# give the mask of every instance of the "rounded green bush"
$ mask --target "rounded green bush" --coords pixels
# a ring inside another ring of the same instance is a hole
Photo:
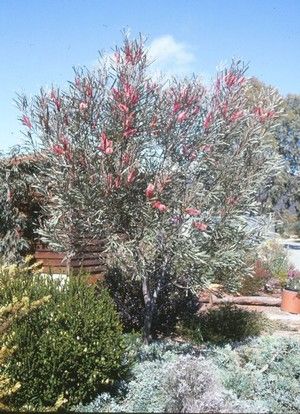
[[[250,337],[258,336],[265,330],[271,329],[271,324],[263,315],[258,312],[245,310],[230,304],[226,304],[219,307],[200,314],[189,320],[183,320],[177,329],[179,333],[189,338],[194,342],[199,343],[205,342],[220,343],[224,343],[232,341],[240,341]]]
[[[11,347],[16,345],[16,350],[4,367],[6,374],[13,380],[22,384],[20,389],[10,397],[8,402],[14,407],[19,408],[25,406],[30,408],[53,407],[58,400],[66,399],[66,405],[74,404],[91,399],[110,384],[120,377],[124,368],[123,360],[124,346],[121,324],[113,302],[106,289],[87,285],[83,277],[70,277],[69,281],[64,284],[56,282],[51,279],[46,280],[40,277],[33,277],[31,284],[26,283],[26,291],[22,294],[31,297],[37,296],[35,291],[47,292],[52,297],[48,304],[24,317],[21,322],[13,324],[10,335],[6,339]]]

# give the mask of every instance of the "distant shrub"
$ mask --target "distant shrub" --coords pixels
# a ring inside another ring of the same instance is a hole
[[[265,289],[266,286],[271,279],[272,275],[265,264],[258,258],[254,261],[254,265],[252,262],[253,271],[252,275],[249,275],[243,278],[241,286],[240,293],[244,295],[254,295]]]
[[[98,290],[93,286],[88,286],[83,277],[70,277],[69,282],[64,284],[49,278],[43,278],[37,274],[33,275],[26,274],[25,270],[18,272],[16,267],[14,273],[1,273],[1,287],[0,304],[4,304],[27,295],[29,301],[42,297],[46,294],[51,295],[51,300],[36,311],[25,316],[21,324],[13,323],[9,333],[5,338],[6,344],[11,348],[15,348],[13,355],[5,361],[5,365],[0,369],[14,382],[20,383],[21,387],[7,399],[8,404],[16,408],[27,407],[26,409],[41,409],[45,407],[53,407],[58,400],[63,400],[68,405],[93,398],[98,393],[119,378],[123,368],[123,362],[124,346],[121,325],[114,304],[106,289],[102,288]]]
[[[258,247],[257,251],[248,258],[248,266],[252,268],[252,274],[244,277],[241,284],[240,293],[247,295],[254,295],[263,290],[272,291],[280,289],[285,283],[288,275],[289,267],[287,251],[282,244],[277,239],[273,239],[264,242]]]
[[[277,227],[279,232],[282,236],[288,237],[294,235],[299,236],[300,238],[300,222],[298,214],[288,212],[284,212],[281,216],[281,221]]]
[[[262,244],[258,252],[261,261],[264,266],[272,277],[276,278],[282,286],[287,279],[289,266],[288,259],[287,251],[281,243],[274,239],[275,240],[270,240]]]
[[[267,328],[270,324],[266,318],[261,313],[249,311],[241,309],[234,305],[226,304],[214,309],[211,309],[205,313],[201,313],[192,319],[183,321],[179,326],[179,331],[182,335],[187,337],[197,343],[205,342],[222,343],[232,341],[240,341],[246,338],[260,335],[263,330]]]

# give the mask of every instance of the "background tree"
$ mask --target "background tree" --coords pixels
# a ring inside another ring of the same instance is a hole
[[[40,201],[34,192],[32,185],[36,170],[36,160],[31,157],[21,156],[18,148],[14,148],[10,153],[5,156],[0,157],[0,258],[6,262],[18,262],[27,254],[33,251],[34,247],[35,231],[40,215]]]
[[[281,193],[278,201],[274,193],[274,204],[280,209],[293,207],[299,218],[300,210],[300,128],[300,95],[288,95],[284,100],[284,113],[280,124],[274,133],[277,140],[279,152],[285,160],[286,166],[283,177],[281,179],[282,195]]]
[[[273,139],[275,147],[282,158],[283,164],[282,171],[278,175],[269,178],[272,183],[268,191],[263,191],[259,196],[265,211],[271,211],[275,212],[277,218],[282,218],[288,211],[299,216],[300,207],[299,204],[300,200],[299,185],[300,147],[300,97],[296,95],[290,95],[282,99],[281,108],[281,115],[277,120],[277,127],[269,131],[270,139]],[[260,103],[268,94],[268,90],[273,88],[266,85],[256,78],[252,78],[251,81],[253,86],[250,90],[249,99],[249,106],[253,105],[255,101]]]
[[[247,99],[253,85],[245,77],[245,67],[238,61],[219,74],[210,89],[206,90],[197,78],[181,80],[175,79],[167,83],[154,82],[149,75],[147,54],[142,39],[131,41],[125,38],[123,46],[117,49],[108,64],[102,63],[95,72],[76,70],[74,82],[64,91],[54,89],[49,93],[42,91],[29,106],[25,97],[20,100],[22,119],[34,148],[47,162],[41,163],[36,185],[37,189],[49,202],[45,207],[46,221],[40,233],[53,248],[65,251],[71,257],[78,247],[92,239],[106,238],[107,265],[122,272],[128,280],[139,281],[144,300],[144,338],[149,341],[158,297],[163,297],[170,285],[189,290],[204,287],[217,280],[231,289],[237,289],[240,276],[246,273],[245,254],[254,246],[256,229],[248,226],[248,215],[255,216],[260,209],[255,197],[278,168],[276,154],[268,133],[277,119],[280,97],[270,88],[263,101],[250,106]]]

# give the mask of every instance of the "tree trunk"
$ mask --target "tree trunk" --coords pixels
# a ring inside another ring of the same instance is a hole
[[[143,329],[143,338],[144,344],[148,345],[151,341],[152,337],[151,335],[152,321],[154,308],[153,303],[153,298],[151,297],[151,293],[149,287],[148,279],[145,276],[142,281],[142,288],[144,300],[145,308],[144,324]]]
[[[146,276],[143,277],[142,282],[142,288],[145,306],[145,314],[144,321],[143,334],[144,338],[143,339],[145,344],[149,344],[152,339],[152,326],[153,316],[156,309],[157,301],[158,296],[165,283],[165,277],[167,269],[167,265],[168,259],[166,258],[164,262],[160,276],[158,280],[156,288],[151,292],[148,279]]]

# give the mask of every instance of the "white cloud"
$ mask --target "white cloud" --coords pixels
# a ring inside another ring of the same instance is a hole
[[[189,47],[183,42],[178,42],[170,35],[166,35],[157,38],[152,41],[150,45],[149,51],[150,57],[159,61],[164,62],[172,63],[176,65],[184,65],[189,64],[195,61],[195,56],[189,51]]]
[[[163,72],[171,75],[174,74],[187,74],[193,72],[194,63],[196,59],[195,55],[191,51],[189,46],[183,42],[179,42],[174,39],[172,35],[165,35],[154,39],[151,43],[149,49],[149,56],[151,61],[153,61],[153,69],[156,71],[163,71]]]

